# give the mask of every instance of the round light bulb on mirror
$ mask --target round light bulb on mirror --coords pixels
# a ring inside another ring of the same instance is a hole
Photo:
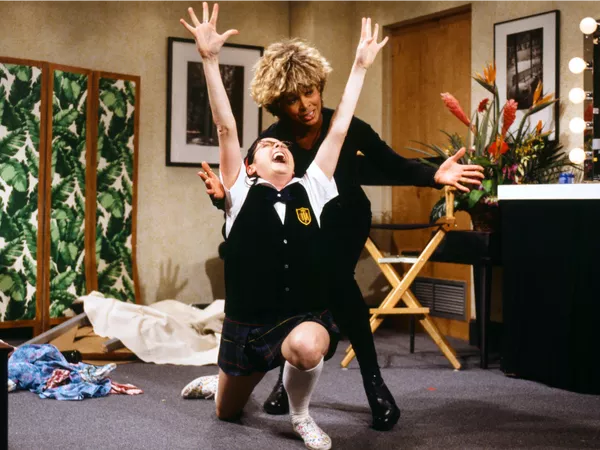
[[[569,69],[572,73],[577,74],[581,73],[586,69],[587,65],[587,63],[583,59],[579,57],[574,57],[576,58],[572,58],[569,62]]]
[[[584,90],[580,88],[574,88],[570,90],[569,95],[569,99],[572,103],[577,104],[579,104],[583,102],[586,98],[586,94]]]
[[[583,33],[587,35],[592,34],[596,31],[598,25],[595,19],[591,17],[587,17],[583,19],[582,19],[580,23],[580,29]]]
[[[575,118],[574,118],[570,121],[569,126],[570,130],[574,133],[582,133],[586,128],[586,123],[582,118],[578,117],[577,117]]]
[[[569,153],[569,160],[574,164],[582,164],[585,160],[585,155],[586,157],[584,150],[580,148],[573,148]]]

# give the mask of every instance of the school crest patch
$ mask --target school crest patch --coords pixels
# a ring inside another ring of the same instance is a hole
[[[298,219],[303,225],[308,226],[311,222],[312,218],[311,217],[310,211],[308,208],[302,207],[303,208],[298,208],[297,207],[296,212]]]

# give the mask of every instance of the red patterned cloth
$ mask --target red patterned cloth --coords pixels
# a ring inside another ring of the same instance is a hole
[[[69,380],[70,374],[70,370],[59,369],[55,369],[50,377],[47,381],[45,385],[45,389],[50,389],[55,388],[59,386]]]
[[[142,390],[135,386],[131,384],[125,384],[117,383],[111,380],[111,389],[110,394],[115,394],[136,395],[143,394],[143,390]]]

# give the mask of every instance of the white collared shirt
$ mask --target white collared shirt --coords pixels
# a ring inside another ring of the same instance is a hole
[[[320,216],[326,203],[338,195],[337,186],[334,179],[329,180],[316,163],[312,162],[305,174],[302,178],[294,177],[286,186],[296,183],[300,183],[305,189],[308,195],[309,201],[317,220],[317,223],[320,227]],[[225,188],[226,202],[225,206],[226,220],[226,235],[227,237],[244,203],[252,184],[252,182],[247,175],[244,163],[242,162],[238,176],[230,190]],[[286,210],[286,204],[282,202],[275,202],[274,207],[283,224],[284,223]],[[263,184],[276,189],[271,183],[259,177],[256,184]]]

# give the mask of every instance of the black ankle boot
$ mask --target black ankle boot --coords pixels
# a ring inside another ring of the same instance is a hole
[[[281,415],[289,413],[289,403],[287,393],[284,387],[282,379],[283,373],[283,366],[280,371],[278,379],[269,396],[263,404],[263,408],[266,413],[273,415]]]
[[[391,430],[398,421],[400,417],[401,413],[392,395],[379,374],[363,378],[363,382],[368,401],[372,411],[373,423],[371,427],[379,431],[386,431]]]

